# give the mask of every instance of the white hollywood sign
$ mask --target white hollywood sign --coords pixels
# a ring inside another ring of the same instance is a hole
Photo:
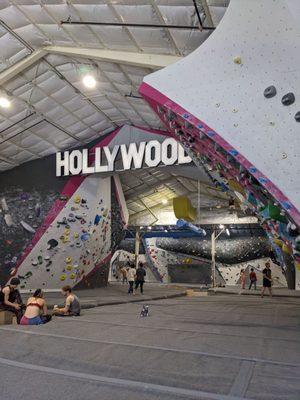
[[[192,161],[190,157],[186,155],[183,146],[172,138],[167,138],[161,143],[155,139],[148,142],[130,143],[128,146],[124,144],[120,145],[115,145],[111,150],[109,147],[95,148],[95,156],[93,165],[89,166],[89,151],[88,149],[59,152],[56,155],[56,176],[63,176],[83,174],[87,174],[116,171],[115,167],[115,163],[118,153],[121,152],[123,167],[119,171],[132,169],[132,163],[134,169],[142,169],[144,164],[147,167],[155,167],[161,164],[165,165],[186,164]],[[103,153],[105,156],[106,162],[103,163]]]

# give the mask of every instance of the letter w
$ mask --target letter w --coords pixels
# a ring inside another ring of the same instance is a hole
[[[121,144],[121,151],[123,163],[124,170],[127,170],[131,168],[132,160],[133,160],[135,170],[136,169],[138,169],[142,167],[144,155],[145,150],[146,142],[141,142],[138,150],[136,143],[132,143],[128,145],[128,150],[125,144]]]

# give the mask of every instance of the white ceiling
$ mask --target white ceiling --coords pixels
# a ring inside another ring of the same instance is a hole
[[[198,20],[192,0],[9,0],[0,0],[0,94],[10,97],[11,105],[9,109],[0,108],[0,171],[8,169],[20,164],[55,152],[60,149],[70,148],[90,141],[124,123],[155,128],[162,127],[160,121],[143,99],[126,96],[131,94],[138,96],[138,88],[144,76],[153,71],[150,67],[134,66],[135,55],[165,55],[181,57],[189,53],[199,46],[209,35],[211,31],[169,29],[137,28],[60,24],[61,20],[81,21],[159,24],[198,26]],[[197,0],[204,25],[216,26],[226,10],[229,0]],[[121,61],[108,62],[93,58],[91,49],[106,49],[114,51],[128,52],[133,61],[130,65]],[[90,49],[91,57],[80,58],[78,55],[64,56],[64,46],[80,49]],[[81,81],[85,73],[92,73],[97,78],[97,87],[92,90],[85,89]],[[53,45],[60,51],[60,55],[46,53],[35,62],[26,63],[42,49]]]

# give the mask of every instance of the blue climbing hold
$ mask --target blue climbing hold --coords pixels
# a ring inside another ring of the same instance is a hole
[[[82,241],[86,241],[90,238],[90,234],[89,233],[85,233],[81,235],[81,239]]]
[[[268,179],[264,178],[265,177],[262,177],[258,178],[258,181],[263,184],[268,182]]]
[[[200,129],[204,128],[203,127],[203,124],[200,123],[196,126]]]
[[[208,131],[207,134],[210,138],[211,137],[215,136],[215,132],[211,131]]]
[[[187,119],[191,116],[189,114],[185,113],[181,116],[183,116],[183,118]]]
[[[290,210],[291,208],[291,204],[289,202],[285,201],[284,201],[280,203],[282,204],[282,205],[286,210]]]
[[[94,225],[98,225],[101,219],[101,218],[102,217],[97,214],[95,217],[94,221]]]
[[[238,155],[238,151],[233,149],[234,150],[230,150],[229,153],[229,154],[233,156],[237,156]]]
[[[250,174],[251,172],[252,174],[257,172],[257,168],[255,167],[250,167],[249,170]]]

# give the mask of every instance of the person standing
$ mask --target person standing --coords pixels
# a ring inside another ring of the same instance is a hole
[[[134,282],[136,278],[136,270],[133,264],[132,263],[128,271],[127,272],[127,278],[129,286],[128,290],[128,294],[133,294],[133,288]]]
[[[127,270],[124,265],[123,265],[120,270],[122,278],[122,284],[127,283]]]
[[[17,288],[21,281],[17,278],[12,278],[9,284],[3,288],[0,292],[0,298],[1,308],[7,311],[9,311],[15,314],[17,319],[17,323],[20,324],[21,319],[23,315],[25,309],[25,305],[24,305],[19,291]]]
[[[241,285],[241,289],[245,289],[246,279],[246,274],[244,270],[245,269],[241,269],[240,273]]]
[[[272,296],[272,274],[270,266],[270,262],[266,262],[265,265],[265,269],[262,271],[263,275],[263,286],[261,294],[262,299],[264,295],[264,293],[266,288],[268,288],[269,294],[271,298]]]
[[[143,266],[143,264],[141,261],[139,264],[138,270],[137,268],[136,275],[135,290],[137,290],[140,285],[140,291],[142,295],[143,293],[143,287],[145,280],[146,272]]]
[[[257,282],[257,277],[255,271],[254,273],[254,269],[252,266],[251,271],[249,275],[250,281],[249,290],[251,290],[252,285],[254,286],[254,290],[257,290],[256,284]]]

